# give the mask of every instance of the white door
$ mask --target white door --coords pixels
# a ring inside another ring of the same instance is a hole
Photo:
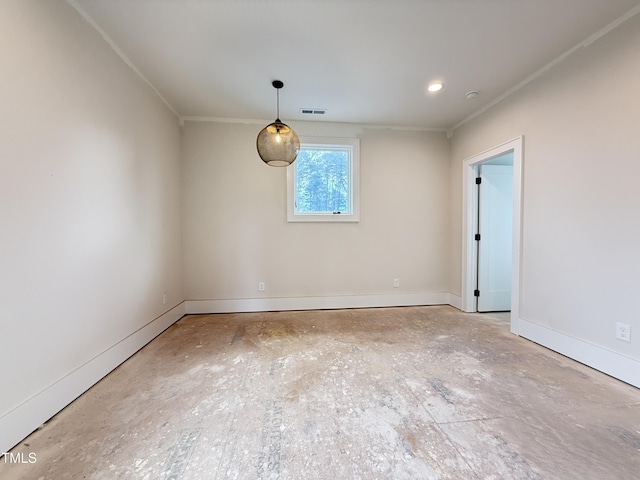
[[[477,311],[481,312],[498,311],[509,311],[511,307],[512,238],[513,192],[513,165],[486,165],[479,166],[479,173],[482,180],[479,186],[479,213],[478,218],[480,239],[478,243],[478,282]]]

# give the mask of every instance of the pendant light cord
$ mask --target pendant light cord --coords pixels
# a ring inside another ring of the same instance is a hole
[[[277,96],[277,121],[280,121],[279,116],[279,90],[280,89],[276,88]]]

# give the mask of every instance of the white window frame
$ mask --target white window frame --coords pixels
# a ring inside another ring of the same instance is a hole
[[[350,155],[349,168],[351,213],[340,213],[326,212],[318,213],[296,212],[295,207],[295,200],[296,162],[287,167],[287,222],[359,222],[360,218],[360,168],[359,149],[360,143],[358,138],[300,137],[301,150],[305,148],[336,148],[349,150]]]

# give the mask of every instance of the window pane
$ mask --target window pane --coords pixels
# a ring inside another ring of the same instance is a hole
[[[320,149],[304,148],[301,149],[294,165],[296,170],[295,181],[295,196],[296,202],[295,209],[296,213],[351,213],[350,176],[350,151],[346,149],[330,149],[326,148]]]

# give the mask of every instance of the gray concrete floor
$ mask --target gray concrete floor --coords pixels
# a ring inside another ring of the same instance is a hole
[[[1,479],[367,479],[640,479],[640,390],[509,333],[505,314],[465,314],[447,306],[349,310],[202,315],[183,318],[16,447],[12,453],[37,453],[36,464],[0,464]]]

